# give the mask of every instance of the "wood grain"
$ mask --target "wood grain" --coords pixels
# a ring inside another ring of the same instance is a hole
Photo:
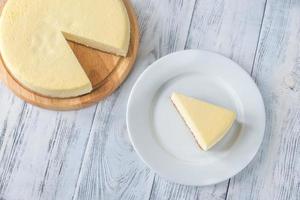
[[[134,10],[128,0],[123,0],[127,10],[131,26],[131,36],[129,49],[126,57],[121,57],[103,52],[69,41],[70,46],[92,83],[93,87],[93,92],[78,97],[68,98],[54,98],[43,96],[31,91],[27,88],[23,87],[18,81],[14,79],[5,66],[1,58],[0,61],[0,75],[5,84],[18,96],[27,102],[44,108],[58,110],[68,110],[77,109],[89,106],[103,99],[108,96],[117,89],[124,80],[125,80],[132,68],[136,58],[139,45],[139,35],[138,24]],[[5,4],[2,1],[0,9],[1,11]]]
[[[267,125],[264,140],[262,146],[258,155],[252,163],[241,173],[233,179],[230,185],[227,199],[234,200],[244,199],[247,200],[253,199],[292,200],[296,200],[300,199],[300,162],[299,158],[300,152],[300,57],[300,1],[272,0],[268,0],[261,35],[254,66],[253,75],[262,93],[265,102],[267,113]]]
[[[105,79],[108,78],[115,68],[119,67],[123,67],[124,64],[128,65],[128,62],[124,62],[128,59],[133,59],[132,54],[129,54],[128,57],[122,57],[103,52],[100,51],[92,48],[87,47],[71,41],[68,41],[69,45],[73,51],[79,62],[83,68],[85,72],[89,78],[92,84],[93,89],[96,89],[100,87]]]
[[[209,1],[211,0],[198,0],[196,6],[193,19],[191,24],[191,28],[187,44],[187,48],[199,48],[219,53],[224,55],[232,59],[242,66],[246,71],[251,72],[253,64],[256,48],[258,42],[259,34],[264,12],[265,0],[254,0],[250,1],[246,0],[235,1],[217,0]]]
[[[144,1],[134,0],[133,4],[137,13],[142,37],[138,59],[133,71],[124,85],[106,101],[102,103],[103,107],[98,107],[95,122],[92,129],[92,134],[88,144],[84,161],[76,192],[75,199],[135,199],[139,200],[144,199],[149,199],[154,177],[154,173],[146,167],[138,157],[130,144],[126,128],[126,120],[125,120],[127,100],[132,86],[137,78],[148,65],[160,57],[174,51],[183,49],[185,45],[189,27],[189,23],[192,15],[194,5],[194,1],[183,1],[179,0],[169,1]]]
[[[187,186],[173,183],[166,180],[157,176],[155,176],[155,180],[153,185],[151,194],[150,199],[165,200],[163,199],[186,200],[199,200],[203,199],[216,200],[224,200],[226,195],[227,181],[221,183],[216,185],[210,186],[199,187],[195,186]]]
[[[0,98],[1,106],[0,123],[0,133],[2,133],[2,143],[0,151],[0,198],[12,200],[21,199],[71,199],[74,191],[84,151],[89,135],[91,123],[92,124],[95,107],[74,112],[49,112],[30,105],[25,104],[1,85],[1,94]]]
[[[7,133],[15,131],[14,130],[16,126],[17,128],[19,122],[22,115],[22,111],[24,106],[24,103],[20,100],[16,98],[14,98],[14,95],[7,91],[7,87],[6,89],[0,81],[0,103],[1,107],[0,118],[0,146],[1,147],[6,144],[7,134]],[[0,148],[0,159],[3,155],[3,151],[1,151],[2,148]],[[0,191],[2,187],[0,183]],[[1,174],[1,169],[0,172]]]

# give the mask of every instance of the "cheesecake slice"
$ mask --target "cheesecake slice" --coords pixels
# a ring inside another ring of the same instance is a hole
[[[171,100],[175,106],[185,122],[190,129],[199,145],[204,151],[208,150],[221,140],[228,131],[232,126],[236,118],[236,113],[230,110],[190,97],[177,93],[173,93],[171,96]]]

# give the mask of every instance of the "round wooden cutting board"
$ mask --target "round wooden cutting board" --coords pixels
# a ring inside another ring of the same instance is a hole
[[[136,59],[139,43],[139,35],[138,24],[133,7],[128,0],[123,0],[127,10],[131,25],[130,44],[127,57],[123,57],[117,56],[97,50],[69,41],[68,42],[73,51],[92,83],[93,88],[92,92],[78,97],[68,98],[53,98],[40,95],[33,92],[24,87],[17,81],[13,78],[4,65],[2,58],[0,60],[0,70],[1,80],[18,96],[27,102],[46,109],[63,110],[71,110],[86,107],[98,102],[108,96],[115,91],[126,78],[131,70]],[[0,10],[2,10],[5,4],[6,0],[0,0]]]

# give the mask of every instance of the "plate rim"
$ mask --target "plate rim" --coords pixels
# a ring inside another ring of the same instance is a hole
[[[204,186],[216,184],[222,182],[231,178],[239,173],[243,170],[250,164],[257,154],[262,145],[264,139],[266,126],[266,111],[264,101],[261,93],[257,85],[249,73],[237,63],[229,58],[221,54],[212,51],[199,49],[189,49],[187,50],[182,50],[171,53],[164,56],[155,61],[146,68],[139,76],[135,82],[130,92],[127,104],[126,111],[126,122],[129,139],[135,151],[140,159],[151,169],[160,176],[172,182],[181,184],[185,185],[196,186]],[[146,74],[162,60],[166,59],[171,56],[178,55],[183,53],[208,53],[215,56],[220,57],[227,60],[232,64],[238,66],[239,70],[250,78],[250,82],[255,88],[258,93],[257,97],[259,100],[263,109],[261,110],[263,119],[262,124],[262,128],[261,139],[255,149],[254,153],[251,155],[249,160],[243,165],[239,168],[235,170],[232,170],[232,172],[217,181],[214,181],[202,184],[193,184],[178,182],[175,178],[171,177],[167,177],[159,171],[159,170],[152,166],[150,162],[144,158],[142,154],[135,144],[134,139],[130,130],[130,123],[129,114],[130,104],[132,100],[135,90],[137,86],[145,74]]]

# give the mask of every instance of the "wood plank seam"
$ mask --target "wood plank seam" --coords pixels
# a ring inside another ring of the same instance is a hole
[[[254,56],[252,66],[250,75],[252,76],[254,68],[255,62],[257,55],[259,44],[261,37],[262,29],[264,22],[266,10],[266,8],[268,0],[265,0],[265,2],[264,6],[262,19],[259,32],[258,38],[257,42]]]
[[[152,199],[151,198],[151,196],[153,191],[155,179],[156,174],[155,176],[155,173],[152,177],[152,181],[150,190],[149,191],[147,197],[148,195],[148,200]]]
[[[188,40],[190,33],[192,22],[194,15],[197,3],[198,3],[198,0],[195,0],[193,10],[191,16],[190,22],[188,30],[188,32],[185,43],[184,49],[186,49],[188,44]]]
[[[186,49],[188,44],[188,40],[191,28],[192,23],[192,19],[193,19],[196,6],[196,5],[198,1],[199,0],[195,0],[194,3],[193,7],[193,11],[192,11],[189,23],[189,26],[187,34],[185,41],[184,49]],[[148,199],[150,200],[153,192],[154,183],[157,176],[157,175],[155,172],[152,182],[151,189],[149,193]]]
[[[227,200],[227,197],[228,193],[231,180],[231,177],[228,181],[226,191],[224,200]]]
[[[81,159],[81,162],[78,175],[77,175],[75,188],[72,196],[72,200],[75,198],[76,193],[77,189],[79,186],[79,179],[81,175],[82,171],[83,163],[85,157],[87,153],[88,144],[90,140],[91,136],[91,134],[93,126],[95,119],[95,115],[96,117],[97,110],[99,103],[97,103],[93,114],[92,121],[91,125],[89,129],[89,135],[87,140],[85,144],[85,147],[84,152]]]
[[[157,175],[155,174],[154,174],[152,182],[151,189],[149,193],[148,200],[150,200],[153,193],[154,183]]]
[[[80,186],[82,174],[84,173],[84,165],[85,165],[87,161],[84,159],[88,159],[88,155],[89,151],[88,147],[91,145],[89,144],[95,142],[91,139],[93,134],[96,134],[95,130],[94,132],[93,129],[94,124],[97,114],[97,113],[101,113],[96,111],[100,108],[99,107],[97,103],[97,107],[95,113],[95,114],[91,128],[89,138],[87,142],[87,143],[84,155],[82,161],[80,170],[77,181],[76,186],[74,192],[74,193],[72,196],[72,200],[76,200],[80,197],[78,197],[80,194]],[[111,109],[112,110],[115,105],[116,102],[120,94],[120,92],[118,91],[115,93],[116,94],[110,97],[111,98],[114,100],[109,100],[113,102]],[[107,117],[107,121],[111,118],[111,114],[113,113],[109,113],[109,116]],[[103,131],[106,131],[106,127],[105,125],[105,130]],[[96,124],[95,126],[97,126]]]
[[[264,8],[263,9],[263,13],[260,26],[259,31],[258,39],[256,44],[255,53],[253,59],[253,61],[251,69],[250,76],[252,76],[254,68],[255,62],[257,55],[259,44],[261,37],[262,29],[264,22],[266,10],[266,8],[268,0],[265,0]],[[228,183],[225,195],[225,200],[227,200],[228,196],[228,192],[230,187],[231,179],[231,177],[228,182]]]
[[[22,121],[25,111],[27,106],[26,103],[23,103],[22,108],[20,115],[20,117],[17,123],[18,124],[17,128],[14,132],[13,134],[18,134],[20,127],[20,125]],[[6,141],[3,141],[3,145],[0,148],[0,157],[2,160],[3,156],[3,155],[5,151],[5,146],[4,148],[5,142]],[[4,190],[5,192],[6,186],[5,187],[5,182],[4,179],[2,185],[0,182],[0,196]],[[0,173],[3,173],[4,169],[3,171]],[[6,138],[8,137],[3,137]]]

